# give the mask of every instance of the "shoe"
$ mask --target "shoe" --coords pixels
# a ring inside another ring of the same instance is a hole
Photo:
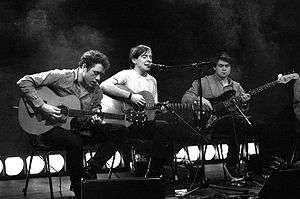
[[[244,180],[244,178],[239,172],[238,168],[236,166],[230,165],[225,164],[224,167],[225,172],[228,177],[230,178],[231,182],[236,182]]]

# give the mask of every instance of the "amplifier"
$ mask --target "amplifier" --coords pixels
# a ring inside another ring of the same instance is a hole
[[[165,199],[165,184],[162,179],[158,178],[120,178],[118,179],[111,179],[89,180],[81,181],[82,199],[128,199]]]

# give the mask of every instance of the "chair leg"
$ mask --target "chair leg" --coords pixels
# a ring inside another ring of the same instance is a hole
[[[50,190],[51,199],[54,199],[53,188],[51,174],[50,170],[50,166],[49,155],[47,154],[45,159],[46,167],[46,171],[48,175]]]
[[[146,173],[145,176],[145,178],[148,178],[148,174],[149,174],[152,160],[151,156],[149,159],[149,160]]]
[[[111,179],[112,171],[115,159],[115,156],[116,152],[113,156],[112,164],[111,165],[109,170],[108,179]]]
[[[30,172],[33,158],[35,151],[30,155],[30,157],[29,168],[27,169],[26,176],[25,187],[23,189],[23,194],[25,198],[27,194],[27,190],[30,176]]]
[[[223,153],[223,149],[222,144],[219,144],[220,148],[222,163],[223,172],[224,176],[224,179],[227,180],[227,177],[225,167],[225,159]]]
[[[133,144],[131,147],[131,157],[130,170],[133,175],[135,175],[136,168],[134,167],[136,167],[135,154],[135,147]]]

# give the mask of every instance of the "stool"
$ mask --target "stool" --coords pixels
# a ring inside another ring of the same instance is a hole
[[[30,177],[30,172],[32,164],[33,156],[38,152],[42,152],[45,156],[39,155],[43,160],[45,163],[45,170],[49,180],[50,195],[51,199],[54,199],[53,190],[52,180],[51,176],[50,167],[49,157],[50,153],[59,150],[56,148],[40,144],[34,144],[36,145],[32,145],[34,149],[34,151],[30,154],[30,158],[29,167],[26,171],[26,177],[25,186],[22,191],[23,191],[24,196],[26,197],[28,185]]]

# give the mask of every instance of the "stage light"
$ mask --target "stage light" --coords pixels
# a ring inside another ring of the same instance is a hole
[[[44,167],[45,167],[45,163],[43,159],[39,156],[33,156],[30,172],[30,174],[37,174],[43,171]],[[30,156],[26,158],[27,169],[29,169],[30,157]]]
[[[1,160],[0,161],[0,175],[2,173],[3,169],[3,164]]]
[[[63,156],[59,154],[55,154],[53,155],[49,155],[50,168],[50,172],[53,173],[61,171],[64,166],[64,162],[65,162],[63,157],[61,157]]]
[[[14,176],[20,174],[23,170],[24,165],[23,160],[19,157],[10,157],[5,160],[6,174],[10,176]]]
[[[227,157],[228,149],[228,145],[226,144],[221,144],[223,153],[223,157],[226,158]],[[221,152],[221,151],[220,150],[220,152]]]
[[[205,156],[205,160],[212,160],[214,158],[216,151],[213,145],[207,145]]]
[[[248,154],[251,155],[256,154],[255,147],[255,143],[248,143]]]
[[[199,158],[200,152],[198,146],[188,146],[187,149],[189,151],[186,151],[183,147],[176,155],[176,159],[177,157],[178,162],[180,162],[184,160],[188,160],[193,161],[197,160]]]
[[[89,152],[85,154],[85,158],[87,162],[91,157],[91,156],[90,152]],[[95,154],[95,152],[92,152],[92,156],[96,155]]]
[[[120,165],[121,161],[121,156],[119,152],[117,151],[115,154],[115,158],[113,166],[113,168],[115,168]],[[106,163],[106,167],[109,168],[110,168],[113,160],[113,155]]]

